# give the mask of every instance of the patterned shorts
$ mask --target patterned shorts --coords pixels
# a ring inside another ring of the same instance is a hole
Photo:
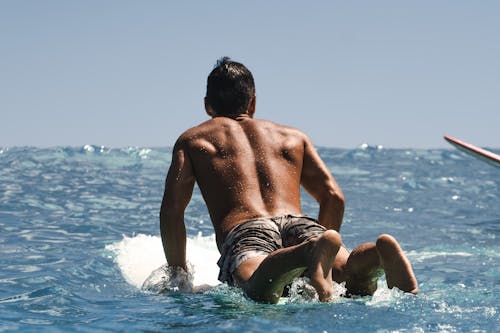
[[[251,219],[238,225],[229,232],[222,246],[221,256],[217,263],[220,268],[219,280],[234,286],[233,274],[237,267],[245,261],[256,256],[267,255],[276,250],[281,248],[293,246],[309,240],[322,234],[326,229],[322,226],[318,224],[317,220],[304,216],[287,215],[276,217]]]

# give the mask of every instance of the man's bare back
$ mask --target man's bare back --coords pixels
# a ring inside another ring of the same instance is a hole
[[[311,155],[308,138],[301,131],[266,121],[253,119],[248,115],[241,115],[233,118],[216,117],[184,133],[180,138],[193,164],[193,171],[208,208],[217,237],[219,247],[225,238],[226,234],[237,225],[252,218],[278,216],[288,214],[302,214],[300,199],[300,184],[305,154]],[[315,156],[307,156],[310,161],[314,160]],[[336,186],[332,183],[332,189]]]
[[[305,273],[318,293],[320,301],[328,301],[333,290],[332,281],[345,282],[349,293],[368,295],[376,290],[376,277],[385,272],[389,288],[394,286],[411,293],[417,293],[418,289],[411,266],[396,240],[388,235],[381,235],[375,243],[364,243],[350,253],[344,248],[339,234],[344,210],[344,200],[342,191],[305,134],[298,130],[267,121],[253,119],[256,100],[252,74],[241,64],[223,58],[208,78],[205,108],[211,119],[184,132],[177,141],[172,156],[172,161],[167,175],[160,216],[161,235],[168,264],[186,270],[186,232],[184,222],[184,211],[190,201],[195,182],[199,185],[213,224],[221,257],[218,264],[221,268],[220,280],[241,287],[249,297],[258,301],[275,303],[292,279]],[[319,215],[317,220],[302,216],[300,197],[300,185],[305,188],[319,203]]]

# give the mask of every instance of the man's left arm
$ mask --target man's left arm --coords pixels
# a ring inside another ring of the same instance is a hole
[[[180,267],[187,272],[186,257],[186,231],[184,221],[184,212],[191,198],[194,186],[195,180],[191,162],[184,142],[180,138],[175,144],[172,156],[172,161],[166,178],[165,189],[160,212],[160,229],[163,246],[166,258],[169,266]]]
[[[316,199],[320,206],[318,220],[319,223],[328,229],[339,231],[342,224],[345,204],[343,192],[333,177],[308,138],[306,138],[304,145],[304,154],[303,167],[301,177],[301,185]]]

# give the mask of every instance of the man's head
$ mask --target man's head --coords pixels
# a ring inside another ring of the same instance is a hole
[[[216,65],[209,75],[207,81],[207,90],[205,99],[205,103],[208,113],[210,108],[213,112],[212,116],[235,116],[241,114],[247,113],[250,105],[255,102],[255,88],[253,76],[249,70],[242,64],[237,62],[231,61],[229,57],[223,57],[217,61]]]

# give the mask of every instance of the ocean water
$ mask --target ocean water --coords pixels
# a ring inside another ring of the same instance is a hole
[[[169,148],[131,148],[119,149],[87,145],[83,147],[60,147],[45,149],[22,147],[0,149],[0,331],[53,332],[171,331],[177,332],[500,332],[499,310],[500,216],[500,170],[454,150],[400,150],[364,145],[352,150],[319,148],[319,152],[343,189],[346,197],[347,207],[341,233],[346,244],[351,248],[360,243],[375,240],[380,233],[390,233],[398,239],[412,262],[420,286],[420,295],[416,297],[387,289],[382,278],[375,296],[349,299],[338,296],[328,304],[318,303],[313,294],[294,292],[302,288],[307,289],[307,281],[297,280],[290,298],[284,298],[276,305],[258,304],[248,299],[237,289],[218,284],[216,261],[218,257],[209,216],[197,188],[187,210],[188,256],[194,270],[193,284],[213,286],[208,291],[198,293],[176,290],[162,294],[141,290],[141,286],[151,273],[165,262],[159,236],[158,213],[171,152]],[[317,215],[317,204],[304,192],[303,209],[306,214]]]

